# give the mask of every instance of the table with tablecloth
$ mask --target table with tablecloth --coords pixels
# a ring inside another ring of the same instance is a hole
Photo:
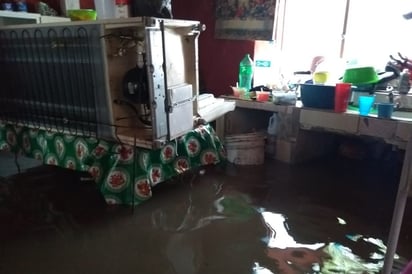
[[[92,175],[107,203],[113,204],[137,205],[152,197],[152,187],[171,178],[196,167],[218,163],[225,159],[224,148],[211,125],[200,125],[191,131],[175,140],[169,142],[161,148],[152,150],[124,144],[119,142],[99,139],[92,137],[84,137],[38,129],[7,124],[0,124],[0,151],[8,151],[37,159],[48,165],[54,165],[79,171],[86,171]]]

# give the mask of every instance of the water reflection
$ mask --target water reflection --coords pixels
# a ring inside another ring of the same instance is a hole
[[[334,169],[312,167],[298,170],[278,165],[252,169],[232,169],[230,174],[215,169],[207,170],[205,175],[185,174],[181,179],[160,185],[154,189],[154,197],[135,209],[118,207],[100,208],[96,199],[91,199],[90,191],[81,186],[69,191],[60,188],[49,202],[39,187],[31,187],[30,192],[41,204],[58,201],[60,218],[48,220],[40,219],[49,209],[22,198],[22,207],[7,207],[4,201],[0,208],[0,232],[0,273],[129,273],[131,268],[139,273],[180,274],[237,273],[241,274],[360,273],[376,273],[381,268],[386,247],[381,239],[388,224],[386,212],[380,209],[391,208],[387,193],[387,184],[380,183],[375,168],[372,176],[354,176],[373,181],[373,190],[384,189],[382,196],[377,192],[370,192],[371,187],[359,188],[360,183],[353,179],[353,174],[339,182]],[[41,182],[59,186],[62,180],[70,177],[65,173],[45,177]],[[399,253],[411,255],[409,242],[401,240]],[[410,225],[407,221],[404,235],[409,235]],[[403,267],[404,259],[398,258],[399,270]],[[22,222],[17,216],[28,216]],[[406,220],[412,219],[408,210]],[[0,189],[0,196],[8,194]],[[348,189],[357,191],[347,191],[348,196],[342,195]],[[70,262],[71,267],[61,267]],[[330,169],[332,174],[323,174]],[[359,202],[350,204],[354,199]],[[22,183],[28,176],[23,176]],[[32,219],[37,222],[28,223]]]
[[[337,242],[333,241],[338,239],[330,239],[331,241],[323,243],[317,243],[305,244],[299,243],[291,236],[286,217],[282,214],[263,211],[262,216],[269,232],[269,237],[267,243],[267,255],[276,262],[276,273],[294,274],[305,273],[378,273],[383,265],[384,255],[386,251],[386,247],[381,240],[360,235],[346,235],[347,238],[354,242],[360,242],[369,243],[371,248],[376,249],[368,255],[370,256],[364,259],[355,254],[353,250]],[[341,225],[346,225],[346,221],[341,218],[337,217],[337,223]],[[305,218],[305,216],[300,217]]]
[[[264,274],[272,273],[281,274],[322,273],[326,274],[347,273],[378,273],[382,267],[386,248],[382,240],[368,236],[352,233],[351,221],[343,217],[333,216],[334,211],[313,205],[307,207],[314,209],[316,213],[309,210],[301,212],[291,207],[281,213],[270,211],[259,206],[251,195],[240,191],[232,186],[222,184],[213,191],[206,185],[198,184],[191,188],[187,196],[172,207],[162,207],[152,212],[151,219],[153,227],[170,233],[166,246],[167,257],[175,272],[179,274],[188,273],[209,273],[203,265],[213,260],[222,260],[222,254],[227,254],[239,259],[237,267],[244,272],[248,267],[249,273]]]
[[[267,243],[267,256],[276,262],[277,270],[280,273],[306,273],[320,270],[319,266],[323,260],[322,258],[326,257],[326,253],[324,253],[322,249],[325,245],[324,243],[306,244],[297,243],[289,234],[288,230],[289,230],[285,217],[281,214],[269,212],[261,212],[262,216],[269,231],[269,237]]]

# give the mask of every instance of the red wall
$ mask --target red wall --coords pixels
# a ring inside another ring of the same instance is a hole
[[[216,96],[224,94],[228,94],[232,91],[229,86],[236,84],[238,72],[238,66],[240,61],[246,53],[250,53],[253,57],[254,45],[253,41],[214,39],[214,27],[215,23],[214,12],[214,8],[215,0],[172,0],[172,11],[174,19],[184,19],[197,20],[206,25],[206,30],[199,36],[199,74],[201,91],[213,92]],[[60,0],[43,0],[60,13],[59,4]],[[81,0],[81,8],[94,8],[94,0]],[[38,0],[27,0],[31,11]]]
[[[214,32],[215,21],[214,12],[214,6],[215,0],[172,0],[172,5],[173,17],[176,19],[186,19],[197,20],[206,25],[206,30],[199,37],[199,67],[200,85],[203,91],[212,92],[217,95],[227,94],[231,92],[230,85],[236,85],[238,74],[238,66],[240,61],[246,53],[250,53],[253,57],[254,45],[254,41],[248,41],[234,40],[214,39]]]
[[[42,0],[42,2],[44,2],[54,9],[60,14],[60,0]],[[94,8],[94,0],[80,0],[81,6],[81,8],[86,8],[84,9],[90,8]],[[35,10],[35,5],[40,1],[38,0],[26,0],[30,12],[34,12]],[[102,0],[98,0],[100,1]]]

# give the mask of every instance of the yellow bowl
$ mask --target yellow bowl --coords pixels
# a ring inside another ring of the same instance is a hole
[[[67,13],[69,18],[73,21],[83,21],[96,20],[97,14],[95,10],[91,9],[78,9],[74,10],[68,10]]]
[[[324,71],[317,71],[319,72],[314,72],[313,77],[313,83],[316,84],[324,84],[328,81],[329,75],[329,73]]]

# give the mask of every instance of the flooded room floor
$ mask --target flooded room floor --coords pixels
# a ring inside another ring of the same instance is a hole
[[[3,188],[0,210],[0,273],[16,274],[21,273],[162,273],[166,274],[255,273],[377,273],[382,266],[385,249],[400,172],[400,165],[393,162],[351,160],[335,157],[297,165],[288,165],[268,159],[263,166],[249,167],[222,165],[199,169],[162,184],[153,189],[153,197],[145,203],[135,208],[106,206],[95,190],[78,183],[79,175],[67,170],[62,170],[51,167],[42,167],[30,173],[8,177],[10,184],[17,186],[11,203]],[[412,258],[412,200],[409,198],[398,246],[395,268],[399,269]],[[24,182],[42,182],[32,191],[28,191]]]

